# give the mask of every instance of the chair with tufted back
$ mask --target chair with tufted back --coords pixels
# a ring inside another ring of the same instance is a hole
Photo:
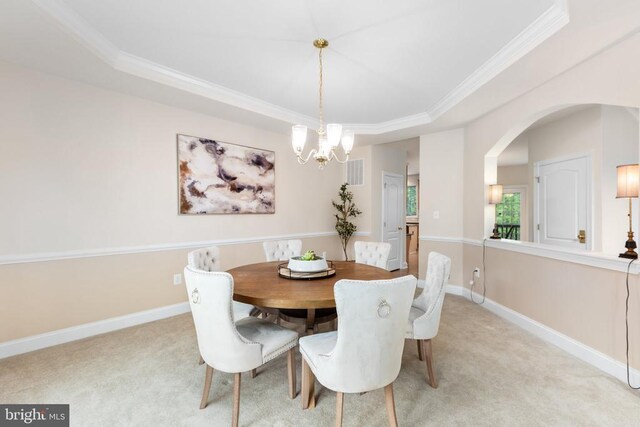
[[[295,256],[301,256],[302,240],[280,240],[278,241],[267,241],[263,242],[263,246],[266,259],[268,262],[273,261],[285,261]]]
[[[200,408],[204,409],[207,405],[214,370],[234,374],[233,411],[232,426],[238,427],[240,394],[241,373],[248,371],[255,372],[255,369],[284,354],[288,355],[289,398],[294,399],[296,392],[295,363],[295,350],[298,340],[298,333],[258,318],[246,317],[236,321],[231,308],[234,281],[230,274],[223,272],[208,272],[187,266],[184,271],[187,293],[194,322],[199,350],[206,364],[205,382]]]
[[[363,264],[372,265],[381,268],[386,269],[391,247],[390,243],[382,242],[372,242],[356,241],[354,245],[355,255],[355,262]]]
[[[194,269],[209,272],[221,271],[220,262],[220,252],[218,246],[212,246],[195,250],[188,254],[188,265]],[[233,304],[234,318],[237,320],[248,317],[257,312],[257,308],[252,305],[234,301]]]
[[[344,393],[359,393],[384,388],[389,422],[390,426],[397,426],[393,393],[393,384],[400,371],[406,325],[416,286],[417,279],[411,275],[389,280],[360,281],[354,280],[340,280],[333,286],[338,315],[338,331],[312,335],[300,338],[299,346],[302,357],[302,384],[301,397],[303,410],[315,406],[314,384],[316,378],[324,387],[337,392],[336,407],[336,426],[341,426]]]
[[[451,266],[451,259],[436,252],[430,252],[428,259],[426,281],[423,292],[413,301],[409,316],[407,331],[405,338],[417,341],[419,360],[425,360],[427,376],[430,386],[437,389],[437,382],[432,364],[432,348],[431,339],[437,335],[445,294],[445,284],[449,277]]]

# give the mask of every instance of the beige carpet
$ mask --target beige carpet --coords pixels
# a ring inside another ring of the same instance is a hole
[[[429,388],[424,380],[423,365],[417,360],[415,343],[408,342],[405,348],[402,371],[394,386],[399,424],[405,426],[442,425],[507,426],[519,425],[640,426],[640,393],[629,390],[626,385],[514,326],[462,298],[448,295],[445,302],[440,332],[434,343],[435,368],[440,382],[438,390]],[[71,403],[71,426],[193,426],[230,425],[232,385],[232,375],[215,372],[208,408],[198,410],[204,378],[204,367],[197,365],[196,342],[191,318],[188,314],[0,361],[0,403]],[[329,426],[334,422],[335,394],[317,385],[317,407],[313,410],[301,411],[299,397],[291,401],[287,396],[285,358],[280,358],[261,369],[255,380],[243,374],[240,421],[242,426]],[[384,396],[381,390],[359,395],[348,395],[345,399],[344,426],[386,426]],[[298,385],[300,380],[298,355]]]

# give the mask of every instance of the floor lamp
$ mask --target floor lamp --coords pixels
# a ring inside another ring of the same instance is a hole
[[[503,193],[503,186],[499,184],[489,185],[489,204],[496,205],[502,203]],[[498,232],[497,215],[497,211],[495,214],[495,222],[494,226],[493,233],[490,237],[492,239],[501,239],[500,233]]]
[[[617,166],[617,191],[616,198],[629,198],[629,211],[628,215],[629,219],[629,225],[628,238],[625,244],[626,252],[619,254],[620,258],[637,259],[638,255],[635,251],[637,246],[634,238],[634,234],[632,228],[632,198],[638,198],[639,194],[640,181],[639,166],[638,164],[630,164]]]

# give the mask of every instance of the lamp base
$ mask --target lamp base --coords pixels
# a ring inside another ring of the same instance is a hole
[[[628,252],[627,252],[619,254],[619,258],[633,259],[637,259],[638,258],[638,254],[636,252],[632,251]]]
[[[490,237],[490,239],[501,239],[500,233],[498,232],[498,228],[496,223],[494,226],[493,233]]]
[[[638,254],[634,251],[637,247],[637,245],[634,239],[633,240],[634,234],[631,230],[628,233],[628,239],[625,244],[626,249],[627,248],[626,252],[619,254],[620,259],[621,258],[632,259],[638,259]]]

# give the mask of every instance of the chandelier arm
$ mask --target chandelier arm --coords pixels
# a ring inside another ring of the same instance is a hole
[[[300,154],[297,154],[297,160],[299,164],[303,165],[307,163],[313,155],[317,153],[317,151],[316,149],[312,149],[304,159],[300,152]]]
[[[332,150],[331,149],[330,158],[335,159],[338,163],[345,164],[349,159],[349,154],[346,154],[346,155],[344,160],[340,160],[338,156],[336,154],[334,150]]]

